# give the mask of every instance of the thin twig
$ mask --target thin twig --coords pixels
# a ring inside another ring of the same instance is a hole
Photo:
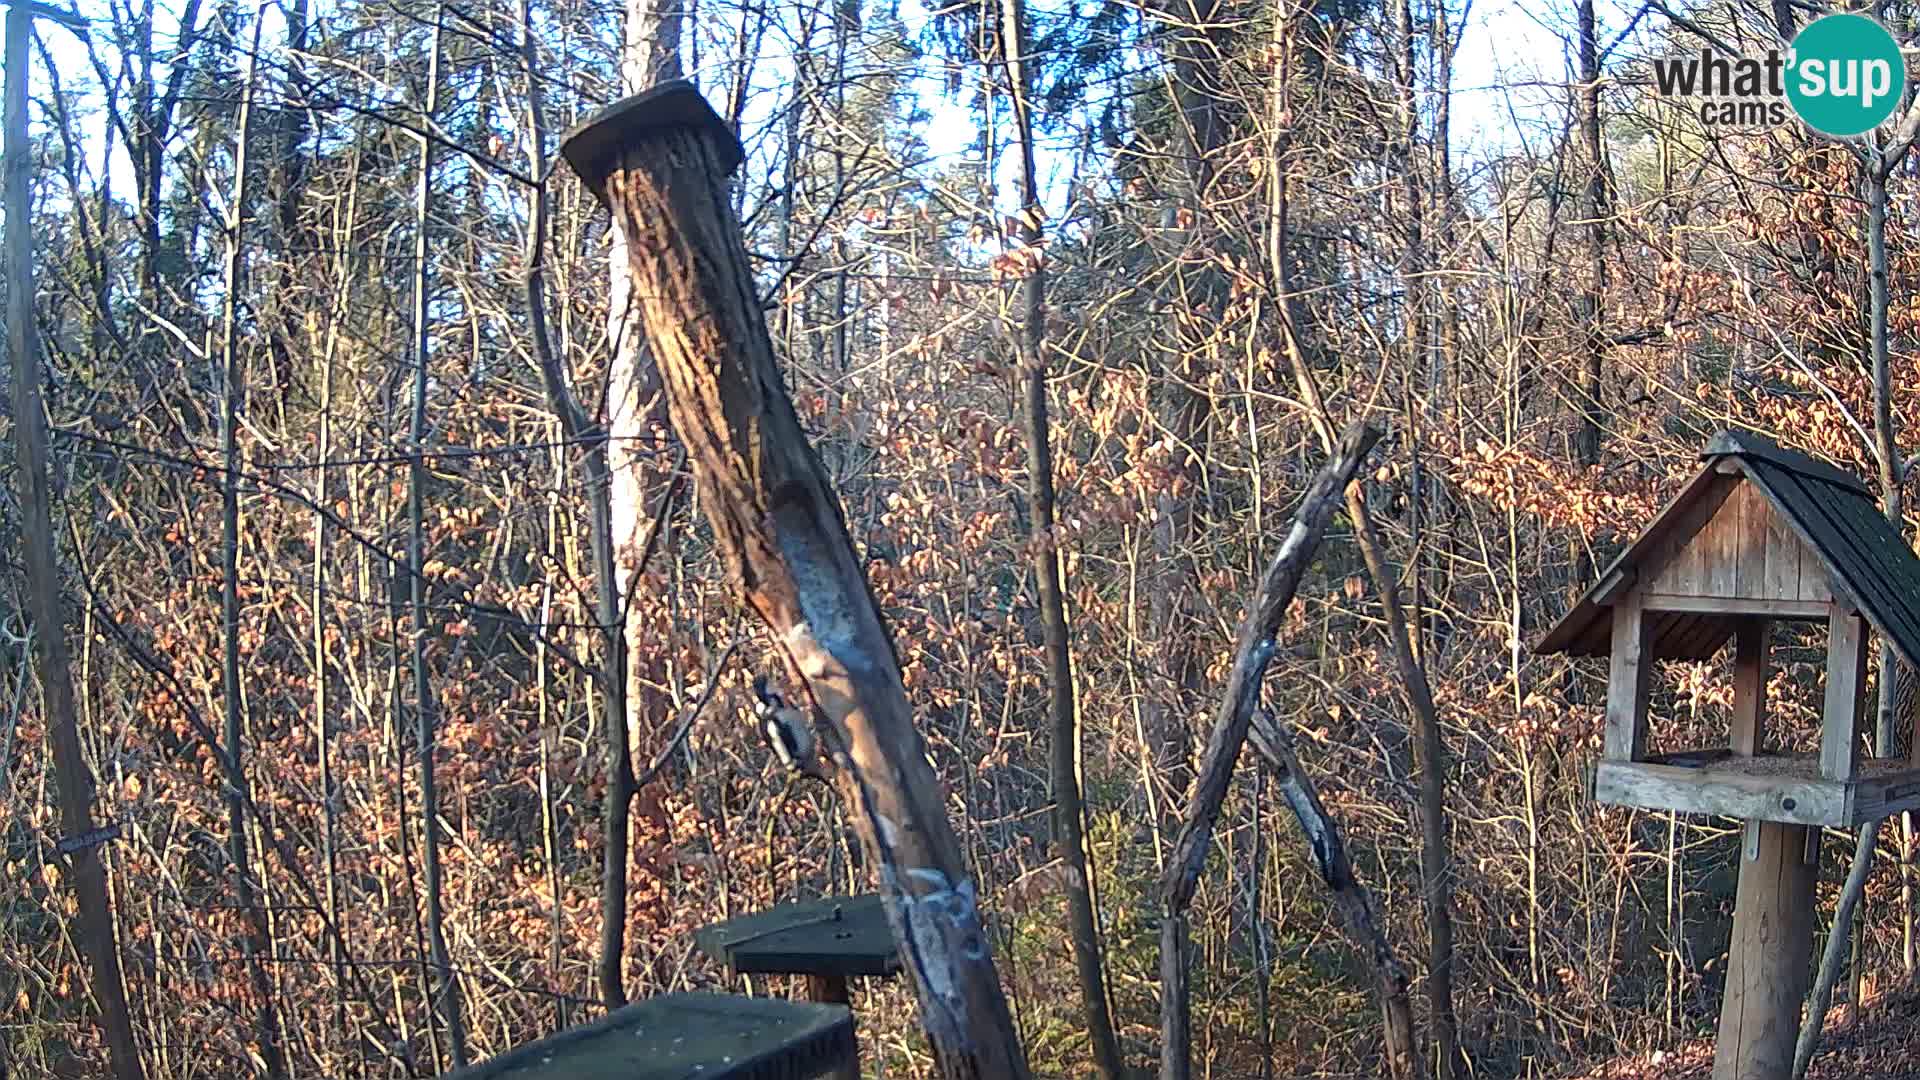
[[[717,690],[720,676],[739,646],[741,640],[736,638],[727,648],[716,662],[707,677],[705,689],[699,698],[686,713],[667,742],[651,761],[647,767],[634,781],[632,790],[636,792],[654,780],[690,732],[691,728]]]

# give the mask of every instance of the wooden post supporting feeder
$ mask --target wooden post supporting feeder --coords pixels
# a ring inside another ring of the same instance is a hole
[[[627,238],[635,304],[666,392],[670,415],[733,586],[767,626],[773,644],[805,686],[836,764],[839,790],[878,877],[887,917],[943,1076],[1021,1079],[1029,1075],[981,921],[977,895],[906,695],[897,659],[847,532],[837,497],[799,422],[775,358],[739,226],[727,196],[726,178],[743,158],[739,141],[688,82],[673,81],[612,105],[565,137],[561,152],[620,223]]]
[[[1862,759],[1859,751],[1870,627],[1909,665],[1920,659],[1920,562],[1877,508],[1865,483],[1843,471],[1749,433],[1720,434],[1701,455],[1706,464],[1537,646],[1535,652],[1610,658],[1604,750],[1594,778],[1596,799],[1607,804],[1744,819],[1735,915],[1713,1080],[1785,1080],[1790,1076],[1809,965],[1820,828],[1851,828],[1920,806],[1920,758]],[[1657,659],[1707,660],[1731,639],[1735,642],[1732,726],[1727,744],[1653,756],[1647,753],[1650,675]],[[1769,751],[1765,706],[1770,628],[1775,621],[1811,622],[1827,626],[1827,676],[1818,753],[1797,754]]]

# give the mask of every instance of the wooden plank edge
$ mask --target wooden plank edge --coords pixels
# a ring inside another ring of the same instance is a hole
[[[1595,800],[1609,805],[1760,820],[1799,825],[1845,827],[1854,812],[1848,783],[1821,779],[1759,778],[1702,768],[1677,767],[1619,760],[1602,760],[1595,772]]]

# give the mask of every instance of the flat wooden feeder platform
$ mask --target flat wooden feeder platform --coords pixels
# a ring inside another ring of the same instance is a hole
[[[1652,756],[1642,761],[1601,760],[1596,773],[1595,798],[1605,804],[1704,814],[1720,814],[1755,820],[1849,829],[1908,810],[1920,809],[1920,772],[1906,760],[1860,758],[1853,780],[1823,778],[1819,754],[1764,753],[1756,756],[1736,755],[1731,749],[1721,748]]]
[[[852,897],[831,897],[813,901],[785,903],[697,930],[695,943],[712,958],[724,964],[734,974],[799,974],[834,979],[856,976],[891,977],[902,969],[880,895],[866,894]]]
[[[682,993],[658,996],[620,1008],[600,1020],[515,1049],[451,1076],[447,1080],[796,1080],[816,1077],[855,1060],[856,1048],[852,1012],[841,1006],[705,993]]]

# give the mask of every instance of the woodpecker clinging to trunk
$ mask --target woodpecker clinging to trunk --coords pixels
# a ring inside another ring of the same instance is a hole
[[[822,780],[826,779],[818,761],[814,731],[810,719],[799,709],[789,704],[781,694],[771,689],[765,676],[756,676],[752,683],[756,700],[754,709],[762,734],[770,749],[788,771]]]

